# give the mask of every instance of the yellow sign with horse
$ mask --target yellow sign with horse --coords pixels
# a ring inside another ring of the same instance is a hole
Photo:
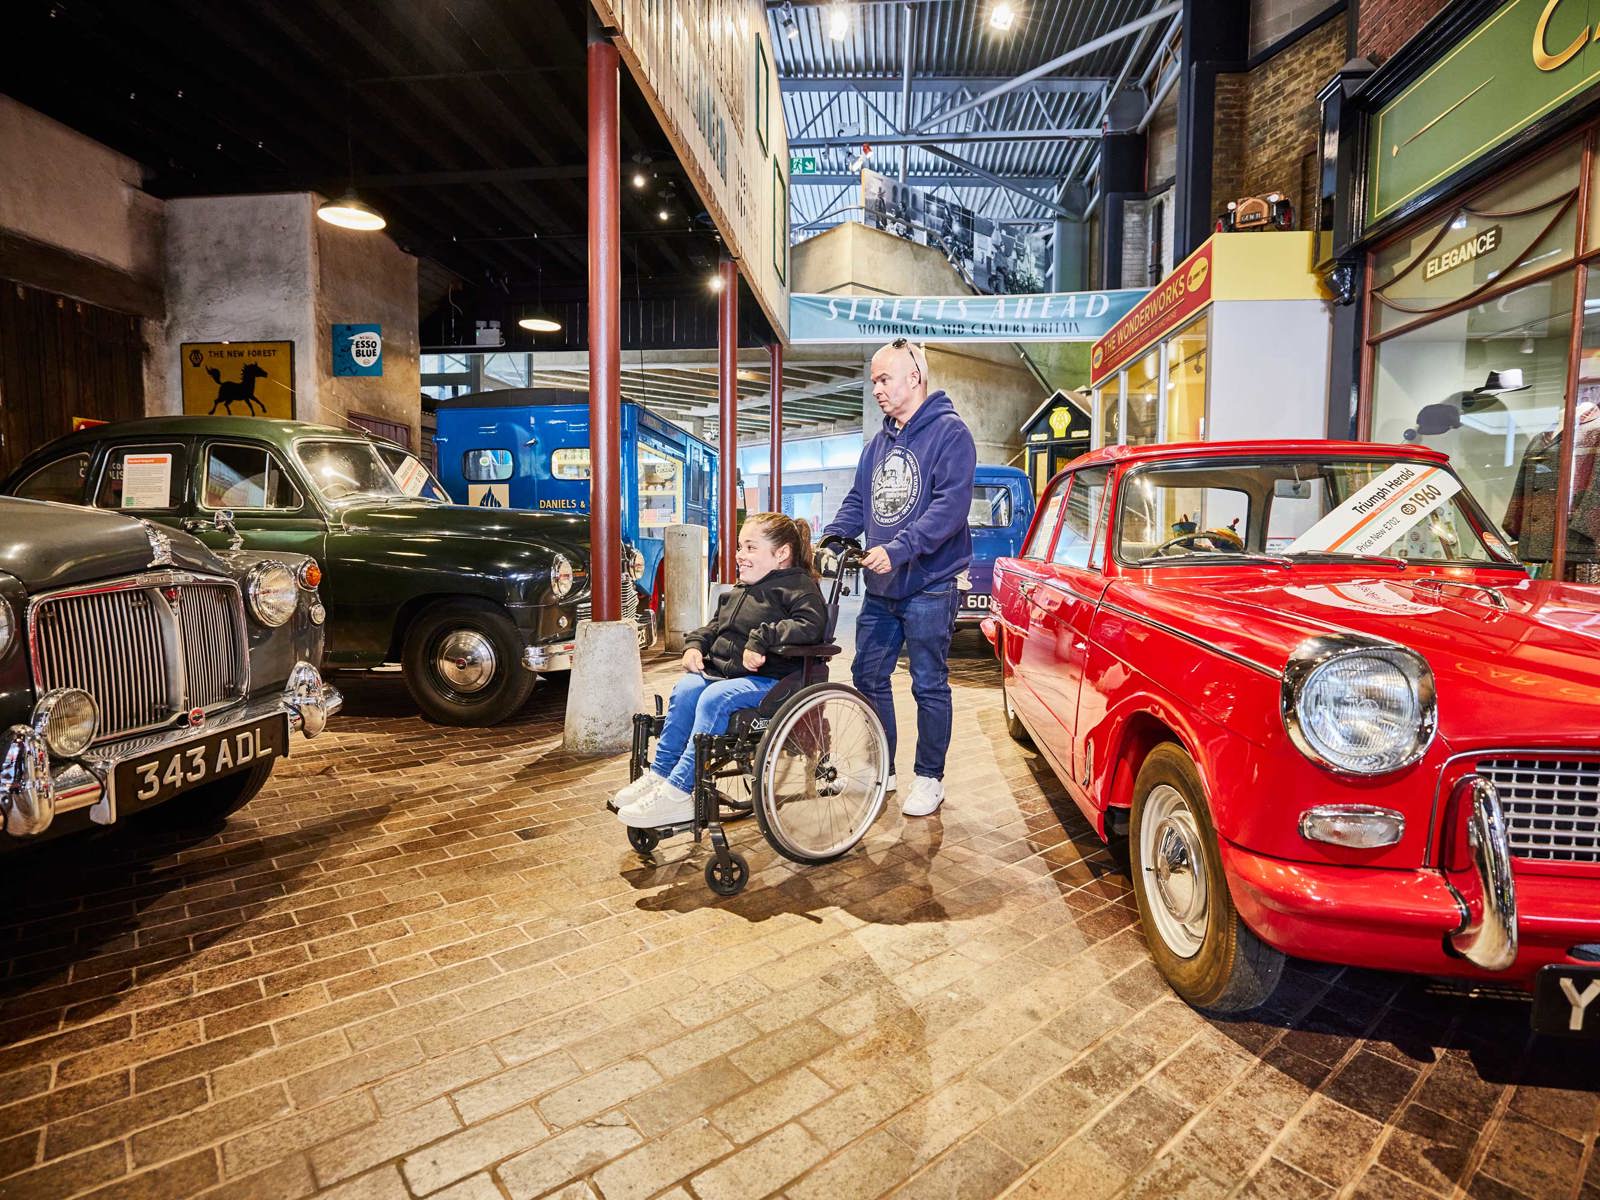
[[[293,341],[184,343],[181,348],[181,381],[183,412],[187,415],[231,415],[291,419],[295,416],[293,354]]]

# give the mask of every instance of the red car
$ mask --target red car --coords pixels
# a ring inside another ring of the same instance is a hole
[[[1600,600],[1592,589],[1533,580],[1439,452],[1350,442],[1235,442],[1104,449],[1078,459],[1049,485],[1020,556],[996,563],[993,611],[983,625],[1002,662],[1004,711],[1012,736],[1031,739],[1103,838],[1126,836],[1137,902],[1153,958],[1174,989],[1194,1006],[1225,1012],[1252,1008],[1272,994],[1287,954],[1351,965],[1512,984],[1533,989],[1535,1029],[1600,1037]]]

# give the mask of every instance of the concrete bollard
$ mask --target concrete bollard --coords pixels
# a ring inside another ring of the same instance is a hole
[[[610,756],[630,750],[632,743],[633,716],[645,708],[644,688],[635,625],[629,621],[597,622],[583,620],[577,627],[573,667],[570,679],[564,729],[563,749],[581,756]]]
[[[705,587],[709,566],[707,528],[697,525],[669,525],[665,531],[663,607],[663,629],[666,647],[670,653],[681,654],[684,648],[684,634],[704,625],[710,617],[705,606]]]

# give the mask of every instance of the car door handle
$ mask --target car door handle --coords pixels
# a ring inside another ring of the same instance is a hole
[[[1038,585],[1032,582],[1021,582],[1018,588],[1018,594],[1023,597],[1029,597]]]

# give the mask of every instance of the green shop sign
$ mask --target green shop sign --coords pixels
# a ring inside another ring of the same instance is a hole
[[[1600,79],[1600,0],[1509,0],[1412,85],[1378,111],[1371,127],[1367,224],[1377,222],[1446,177],[1472,163]]]

